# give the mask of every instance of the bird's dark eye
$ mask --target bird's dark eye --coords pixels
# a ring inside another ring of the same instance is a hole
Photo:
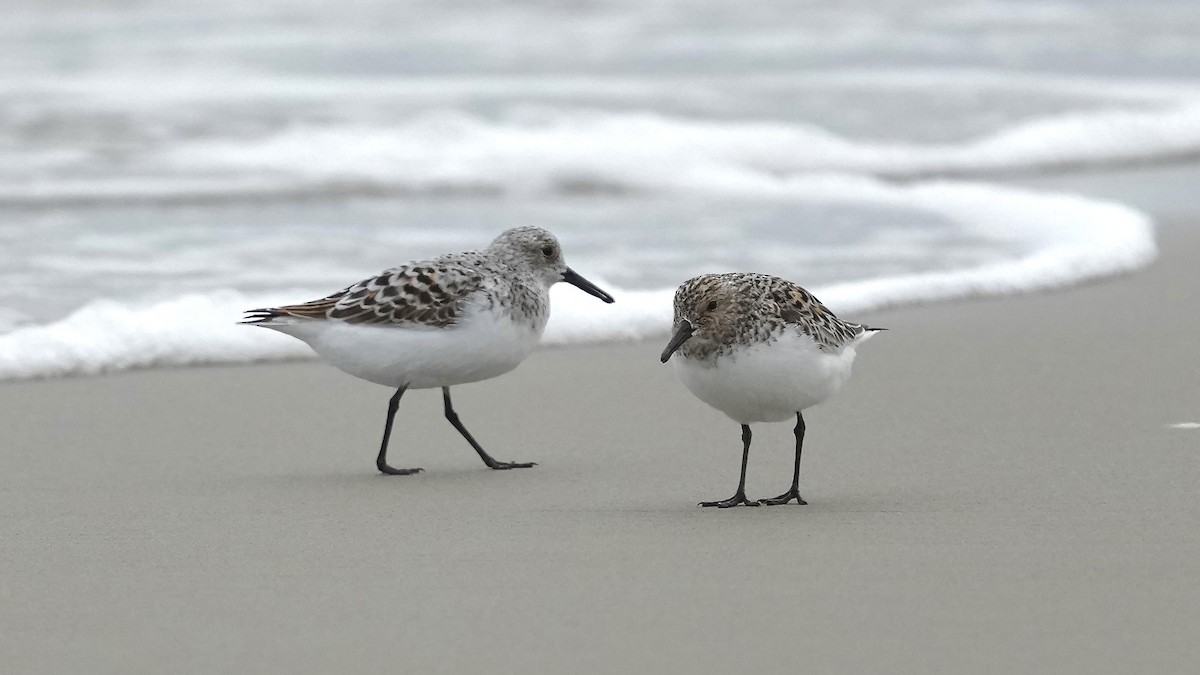
[[[716,309],[718,304],[717,301],[713,300],[708,303],[707,308],[710,312]]]
[[[541,249],[541,251],[545,256],[549,257],[554,254],[554,246],[546,246]]]

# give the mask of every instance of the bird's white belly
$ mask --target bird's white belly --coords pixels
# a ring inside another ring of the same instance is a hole
[[[538,342],[545,322],[536,325],[514,322],[511,318],[486,311],[467,311],[457,324],[443,328],[383,326],[345,323],[338,321],[308,321],[271,327],[303,340],[320,356],[332,365],[354,376],[389,387],[432,388],[462,384],[488,379],[513,370],[530,354]]]
[[[687,388],[702,401],[721,411],[740,424],[783,421],[792,417],[798,412],[826,400],[838,391],[849,377],[855,354],[854,344],[837,351],[822,351],[808,336],[785,333],[772,343],[758,343],[737,349],[733,353],[708,362],[693,360],[677,355],[673,360],[676,373]]]

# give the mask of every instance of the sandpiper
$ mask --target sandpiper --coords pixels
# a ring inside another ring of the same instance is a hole
[[[787,504],[791,499],[806,505],[799,492],[799,473],[805,426],[802,411],[833,396],[849,378],[857,345],[882,329],[841,321],[805,289],[778,277],[748,272],[696,276],[680,286],[674,297],[674,335],[660,357],[665,364],[675,354],[674,370],[687,388],[701,400],[741,424],[743,449],[740,479],[736,494],[730,499],[699,503],[706,508]],[[752,423],[782,421],[796,417],[794,474],[791,489],[776,498],[750,501],[744,492]]]
[[[463,426],[452,406],[449,387],[496,377],[517,367],[536,346],[549,318],[549,288],[563,280],[610,304],[614,298],[566,266],[558,240],[548,231],[534,227],[519,227],[502,232],[487,248],[402,264],[323,298],[300,304],[250,310],[244,323],[270,328],[305,341],[320,357],[349,374],[396,389],[389,402],[385,427],[375,466],[384,474],[407,475],[423,469],[393,469],[386,460],[389,438],[400,399],[408,389],[442,388],[445,416],[491,469],[529,468],[536,463],[499,462],[490,456]]]

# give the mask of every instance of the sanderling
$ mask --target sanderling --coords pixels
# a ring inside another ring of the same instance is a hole
[[[778,277],[744,272],[696,276],[679,287],[674,298],[674,334],[660,358],[665,364],[675,353],[674,369],[686,387],[701,400],[741,424],[743,449],[740,479],[736,494],[727,500],[699,503],[705,507],[779,505],[794,499],[801,505],[805,504],[798,491],[800,461],[805,428],[802,411],[834,395],[849,377],[858,344],[882,329],[841,321],[805,289]],[[745,497],[745,482],[752,423],[785,421],[795,414],[795,466],[791,490],[775,498],[752,502]]]
[[[610,304],[614,298],[566,266],[558,240],[549,232],[534,227],[519,227],[502,232],[486,249],[444,255],[430,260],[408,262],[320,299],[301,304],[247,311],[245,323],[271,328],[305,341],[320,357],[349,374],[396,389],[390,401],[376,466],[384,474],[407,475],[423,469],[395,469],[385,462],[394,417],[401,397],[408,389],[442,388],[445,416],[491,469],[529,468],[536,463],[499,462],[486,453],[460,421],[451,404],[450,386],[492,378],[514,369],[533,351],[549,318],[549,288],[563,280]]]

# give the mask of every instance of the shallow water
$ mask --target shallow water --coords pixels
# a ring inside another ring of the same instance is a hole
[[[1200,4],[1168,0],[1145,3],[903,0],[844,2],[361,2],[351,11],[322,2],[217,2],[198,5],[163,2],[16,3],[0,32],[0,287],[0,343],[6,362],[44,365],[0,368],[0,377],[111,370],[133,365],[246,360],[296,355],[296,350],[216,337],[248,302],[315,297],[407,259],[482,245],[504,227],[532,223],[559,233],[573,267],[629,296],[637,311],[613,315],[600,327],[567,299],[549,337],[566,342],[654,332],[671,287],[696,273],[737,269],[777,273],[833,295],[836,310],[1053,285],[1137,267],[1154,257],[1149,223],[1132,211],[1096,203],[1061,208],[1054,198],[987,186],[997,175],[1167,161],[1200,155]],[[146,336],[112,329],[135,315],[148,324],[184,295],[211,309],[221,326],[193,325],[173,342],[172,355],[132,360]],[[100,342],[86,355],[46,348],[46,331],[86,333]],[[979,281],[1034,260],[1007,284]]]

